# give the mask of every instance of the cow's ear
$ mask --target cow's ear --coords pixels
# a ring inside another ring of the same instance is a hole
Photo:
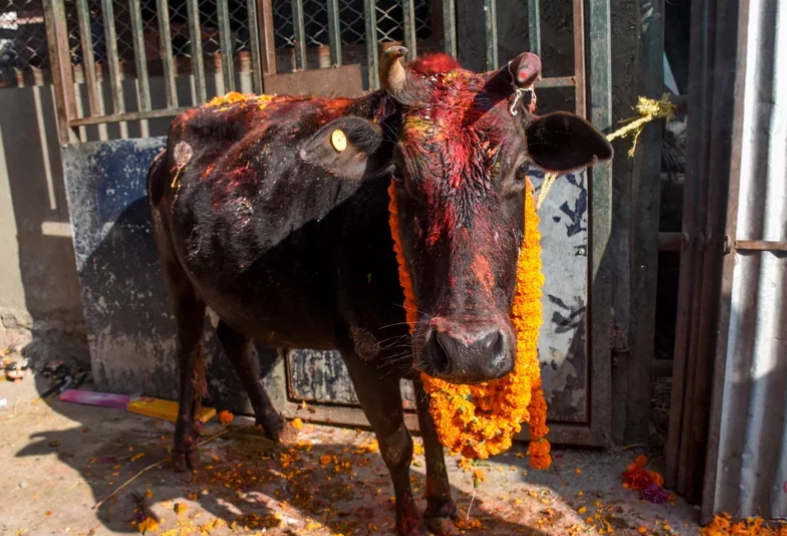
[[[543,116],[535,116],[526,129],[528,152],[534,163],[545,170],[555,172],[566,172],[593,165],[598,162],[610,160],[613,155],[612,147],[605,137],[592,124],[576,115],[565,112],[556,112]]]
[[[375,176],[385,171],[388,160],[383,153],[383,135],[380,126],[360,117],[350,116],[337,119],[324,126],[302,145],[299,154],[304,161],[322,168],[334,175],[359,180],[365,177]]]

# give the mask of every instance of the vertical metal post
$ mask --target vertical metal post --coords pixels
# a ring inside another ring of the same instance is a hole
[[[445,52],[455,57],[457,54],[456,29],[456,17],[455,0],[443,0],[442,4],[443,8],[444,49]]]
[[[83,63],[90,115],[95,116],[99,115],[99,107],[97,94],[98,88],[95,65],[95,60],[93,48],[92,32],[90,26],[90,15],[87,0],[77,0],[76,4],[81,42]]]
[[[404,34],[405,45],[408,50],[408,59],[412,60],[416,58],[417,54],[415,18],[415,11],[414,0],[403,0],[403,12]]]
[[[247,0],[247,6],[249,29],[250,48],[251,56],[251,66],[252,88],[253,92],[259,94],[263,93],[262,72],[260,41],[257,7],[256,0]]]
[[[328,27],[330,51],[330,60],[332,66],[338,66],[342,65],[342,48],[340,21],[339,13],[338,0],[328,0]]]
[[[199,9],[197,0],[186,0],[191,48],[191,60],[197,103],[194,104],[201,104],[207,101],[207,96],[205,74],[202,46],[202,42]]]
[[[541,36],[540,13],[540,0],[528,0],[528,15],[529,37],[529,44],[530,52],[540,56],[541,54]],[[574,30],[576,33],[577,29],[575,26]]]
[[[573,0],[573,22],[574,44],[574,66],[575,108],[576,114],[582,117],[587,117],[586,92],[585,45],[585,29],[584,0]]]
[[[496,0],[484,0],[485,34],[486,58],[486,71],[495,70],[498,66],[498,36],[497,27],[496,4]]]
[[[157,12],[157,16],[159,24],[160,44],[161,56],[165,86],[165,93],[167,101],[168,108],[177,108],[179,104],[175,81],[174,62],[170,26],[170,22],[168,0],[156,0]]]
[[[143,23],[141,12],[141,4],[140,0],[129,0],[129,4],[135,60],[139,105],[139,111],[151,111],[151,103],[150,88],[145,47]]]
[[[223,58],[222,69],[223,78],[226,91],[235,91],[234,63],[233,46],[228,5],[228,0],[217,0],[217,15],[219,27],[221,53]]]
[[[295,57],[296,69],[306,70],[306,58],[307,54],[306,47],[306,39],[303,6],[303,0],[292,0],[292,7],[293,23],[295,43]]]
[[[612,286],[608,247],[611,230],[612,212],[612,180],[610,163],[605,163],[588,170],[590,199],[589,275],[591,283],[590,290],[590,363],[591,385],[608,385],[611,374],[610,351],[610,324],[612,308],[611,298]],[[610,0],[588,0],[590,24],[590,83],[591,121],[601,132],[609,132],[612,126]],[[611,406],[609,389],[597,388],[591,394],[594,413],[591,425],[595,436],[608,442],[610,438],[602,438],[611,425]]]
[[[51,72],[57,112],[59,139],[61,145],[66,145],[72,138],[69,122],[76,117],[75,97],[73,83],[73,75],[71,64],[65,10],[63,0],[43,0],[44,15]]]
[[[263,90],[264,88],[264,75],[277,73],[277,61],[275,45],[275,38],[273,24],[273,13],[271,0],[255,0],[257,4],[258,23],[260,30],[260,35],[261,49],[262,53],[261,58],[263,78]]]
[[[122,86],[115,23],[113,0],[101,0],[105,33],[105,40],[107,52],[108,67],[113,108],[113,114],[125,113],[125,106],[123,90]],[[121,137],[127,138],[127,124],[121,121],[120,125],[121,133]]]
[[[370,89],[378,89],[380,86],[378,68],[378,62],[379,58],[376,19],[376,8],[374,0],[364,0],[364,12],[366,37],[368,76]]]

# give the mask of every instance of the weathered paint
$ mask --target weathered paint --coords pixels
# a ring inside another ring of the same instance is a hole
[[[136,393],[174,399],[177,394],[174,354],[175,344],[175,326],[153,236],[145,186],[145,179],[150,162],[164,146],[164,138],[87,143],[66,147],[63,152],[64,170],[72,223],[77,266],[81,285],[93,374],[98,389],[129,394]],[[213,329],[207,329],[204,349],[209,387],[207,403],[242,411],[247,409],[245,394],[225,359]]]

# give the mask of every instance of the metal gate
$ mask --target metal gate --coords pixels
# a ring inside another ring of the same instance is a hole
[[[382,48],[403,42],[413,56],[424,51],[443,50],[456,54],[466,23],[457,12],[471,9],[447,0],[44,0],[47,36],[73,231],[95,378],[102,388],[167,396],[175,395],[173,323],[157,263],[145,203],[144,178],[149,161],[162,145],[169,117],[227,91],[356,95],[379,86],[376,66]],[[611,218],[611,170],[606,164],[589,171],[574,172],[557,182],[541,212],[546,284],[544,294],[545,323],[539,346],[554,440],[564,444],[608,445],[610,425],[610,348],[611,272],[607,250]],[[604,132],[611,127],[609,0],[566,0],[573,47],[566,60],[567,72],[550,72],[537,85],[547,109],[569,108],[588,118]],[[332,352],[290,351],[264,379],[273,399],[286,415],[351,425],[366,425],[340,359]],[[207,349],[211,394],[217,404],[239,408],[246,403],[211,334]],[[483,15],[484,64],[490,70],[509,59],[500,54],[498,1],[486,0],[470,5]],[[542,13],[551,7],[529,0],[518,15],[527,18],[527,49],[542,54]],[[311,412],[303,413],[303,402],[310,404]],[[543,176],[532,176],[537,185]]]

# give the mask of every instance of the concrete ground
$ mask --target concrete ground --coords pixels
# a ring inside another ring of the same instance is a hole
[[[147,533],[170,536],[243,534],[376,536],[393,533],[393,504],[390,480],[370,433],[306,424],[297,447],[277,453],[247,429],[235,430],[205,444],[201,449],[201,467],[192,473],[174,474],[167,461],[142,474],[101,507],[93,509],[94,504],[143,469],[168,457],[173,425],[120,410],[74,405],[57,400],[37,401],[36,377],[13,383],[0,381],[0,397],[9,400],[0,416],[0,535],[102,535],[138,532],[138,522],[147,516],[158,521]],[[640,501],[636,493],[621,487],[620,473],[640,452],[633,448],[624,451],[556,450],[554,467],[545,472],[529,470],[523,444],[481,468],[489,479],[474,492],[471,475],[458,468],[455,457],[448,460],[450,477],[462,518],[477,526],[462,532],[495,536],[518,534],[537,536],[592,535],[697,535],[696,511],[678,499],[673,504],[659,505]],[[424,460],[417,454],[412,467],[412,481],[418,497],[424,486]],[[206,437],[225,430],[215,419],[202,430]]]

